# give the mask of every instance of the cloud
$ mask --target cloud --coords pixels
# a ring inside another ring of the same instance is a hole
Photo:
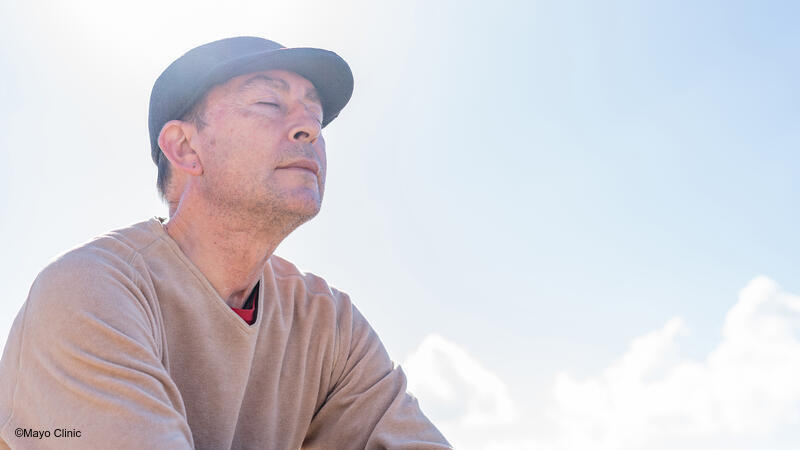
[[[411,391],[417,395],[423,408],[459,449],[614,449],[731,448],[731,442],[758,442],[792,429],[800,422],[800,297],[782,291],[774,281],[762,276],[754,279],[740,292],[739,299],[726,315],[719,343],[703,360],[694,360],[681,354],[678,338],[689,331],[682,318],[672,318],[661,328],[632,340],[626,352],[597,374],[579,380],[565,371],[554,376],[551,401],[541,412],[552,432],[547,437],[535,435],[530,431],[531,417],[520,417],[502,381],[459,346],[435,335],[428,336],[406,362]]]
[[[757,277],[740,292],[739,300],[726,315],[721,342],[702,362],[680,357],[676,337],[687,328],[680,318],[671,319],[661,329],[633,340],[627,352],[598,375],[580,381],[565,373],[557,374],[554,390],[555,406],[549,411],[569,446],[588,448],[634,448],[675,439],[705,439],[732,435],[747,436],[767,435],[784,425],[797,423],[800,418],[800,297],[781,292],[776,283],[765,277]]]
[[[426,337],[417,349],[406,360],[403,366],[409,377],[409,390],[426,403],[426,409],[447,426],[484,427],[512,422],[516,417],[516,411],[505,384],[496,376],[461,347],[435,334]]]
[[[457,449],[508,450],[522,449],[531,450],[540,449],[532,442],[522,442],[515,437],[514,427],[518,424],[519,414],[504,382],[460,346],[436,334],[432,334],[425,337],[420,345],[405,361],[403,367],[408,377],[410,392],[418,398],[422,409]]]

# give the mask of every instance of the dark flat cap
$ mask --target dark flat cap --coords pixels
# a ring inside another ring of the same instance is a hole
[[[353,76],[348,64],[334,52],[315,48],[287,48],[275,42],[257,37],[233,37],[204,44],[189,51],[169,65],[155,82],[150,96],[149,125],[152,158],[157,165],[161,152],[158,143],[158,137],[164,125],[169,121],[182,118],[206,92],[214,86],[239,75],[266,70],[277,69],[292,71],[306,78],[314,85],[321,99],[323,111],[322,128],[330,123],[340,112],[350,99],[353,89]]]

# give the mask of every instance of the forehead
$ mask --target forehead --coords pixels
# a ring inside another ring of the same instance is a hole
[[[210,97],[216,95],[246,95],[274,91],[298,96],[321,105],[321,100],[317,91],[310,81],[297,73],[285,70],[266,70],[237,76],[214,88],[208,93]]]

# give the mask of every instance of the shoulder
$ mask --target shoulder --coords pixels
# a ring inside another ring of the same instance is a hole
[[[288,299],[293,303],[285,309],[292,311],[293,318],[307,325],[311,324],[315,334],[320,335],[326,334],[326,329],[335,335],[335,350],[336,358],[332,372],[337,379],[352,368],[350,365],[372,354],[374,366],[372,370],[382,374],[392,369],[392,364],[379,338],[368,322],[352,302],[348,294],[330,285],[322,278],[314,274],[301,271],[293,264],[273,254],[269,265],[279,296],[282,300]]]
[[[292,308],[297,318],[325,318],[335,321],[335,328],[338,336],[345,346],[349,346],[351,340],[372,340],[380,344],[376,334],[365,317],[360,312],[347,293],[329,285],[325,279],[312,273],[303,272],[290,262],[273,254],[269,265],[281,298],[290,298],[293,303]]]
[[[115,230],[100,236],[67,251],[51,260],[39,274],[34,283],[34,287],[44,287],[54,284],[63,285],[68,287],[110,277],[134,278],[136,274],[137,258],[142,250],[160,238],[148,229],[153,226],[150,221],[136,224],[126,228]]]
[[[69,316],[84,311],[92,311],[98,315],[106,311],[109,316],[124,312],[143,313],[147,288],[142,276],[143,266],[139,251],[157,238],[146,230],[147,221],[124,229],[116,230],[95,238],[56,257],[41,271],[33,283],[26,303],[29,317],[42,318],[48,321],[56,314]]]
[[[292,263],[276,255],[271,255],[268,267],[269,275],[274,276],[276,287],[283,293],[290,294],[297,301],[314,301],[318,307],[320,303],[328,303],[337,310],[350,309],[352,305],[348,294],[332,286],[323,278],[313,273],[301,271]]]
[[[275,294],[280,300],[284,314],[291,314],[293,323],[302,324],[301,328],[312,330],[319,337],[325,336],[332,337],[335,344],[335,351],[338,356],[343,350],[346,355],[350,340],[355,328],[360,330],[365,324],[348,294],[330,285],[325,279],[312,273],[302,271],[289,261],[273,255],[268,266],[274,284]],[[265,287],[271,285],[268,281]]]

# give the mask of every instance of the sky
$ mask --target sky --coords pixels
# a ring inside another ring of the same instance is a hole
[[[348,107],[324,130],[328,151],[328,179],[322,213],[287,238],[275,252],[349,294],[409,376],[409,386],[426,413],[459,449],[790,449],[800,444],[800,243],[797,238],[800,160],[800,32],[796,2],[688,1],[403,1],[184,2],[0,1],[0,282],[7,292],[0,306],[0,346],[37,273],[55,256],[102,233],[166,213],[156,194],[147,130],[148,94],[158,74],[176,57],[196,45],[232,35],[257,35],[289,45],[334,49],[352,66],[356,88]]]

